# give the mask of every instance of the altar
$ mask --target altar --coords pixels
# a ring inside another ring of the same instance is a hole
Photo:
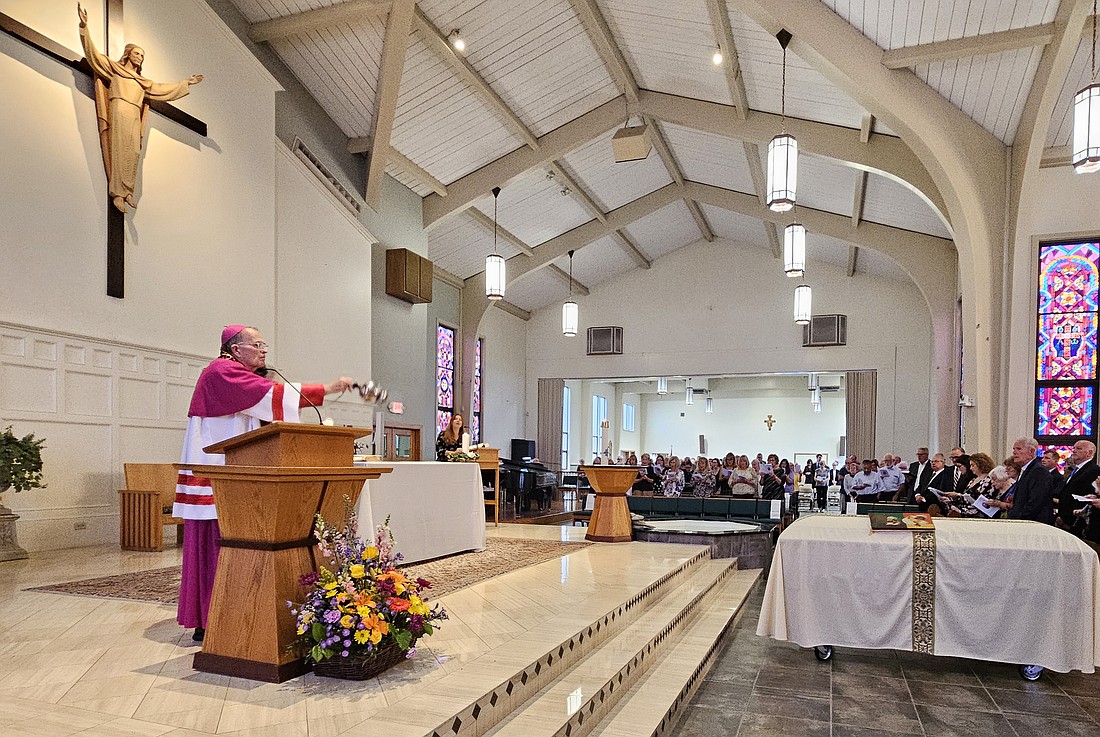
[[[838,645],[859,648],[906,650],[1000,662],[1042,666],[1060,672],[1078,670],[1091,674],[1100,663],[1100,564],[1095,553],[1080,540],[1051,526],[1026,521],[978,520],[935,517],[935,532],[871,531],[867,516],[816,515],[793,522],[778,538],[756,634],[809,647]]]
[[[405,563],[422,561],[461,552],[483,550],[486,545],[485,507],[480,469],[477,463],[447,463],[432,461],[407,461],[394,463],[356,462],[356,466],[393,468],[392,472],[378,479],[366,482],[357,506],[360,535],[365,539],[371,538],[376,525],[383,523],[388,515],[397,550],[403,554]]]

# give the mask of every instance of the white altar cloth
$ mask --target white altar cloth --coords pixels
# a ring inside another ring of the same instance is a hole
[[[356,466],[393,468],[392,472],[365,483],[358,505],[360,535],[365,539],[372,539],[375,526],[390,518],[390,528],[394,536],[396,549],[403,554],[405,563],[421,561],[460,552],[484,550],[486,545],[485,507],[479,466],[475,463],[403,462],[356,462]]]
[[[1059,672],[1078,670],[1091,674],[1100,663],[1100,564],[1095,553],[1074,536],[1045,524],[1027,522],[936,518],[936,534],[934,621],[934,654],[1020,664],[1040,665]],[[808,647],[822,645],[909,650],[913,648],[913,533],[897,531],[870,533],[868,517],[814,515],[797,521],[779,535],[756,633]]]

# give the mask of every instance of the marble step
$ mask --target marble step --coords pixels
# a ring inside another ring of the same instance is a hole
[[[734,629],[753,590],[763,578],[763,569],[751,569],[738,572],[716,587],[702,612],[684,631],[664,657],[641,676],[638,680],[588,733],[586,737],[635,737],[642,735],[661,737],[671,732],[721,650],[726,634]],[[574,730],[568,737],[585,737]]]
[[[695,622],[717,608],[727,620],[735,618],[750,589],[743,584],[759,574],[742,575],[738,586],[729,587],[725,584],[739,573],[735,559],[710,560],[625,630],[605,643],[519,708],[509,718],[487,733],[485,737],[533,737],[544,736],[580,737],[595,728],[603,717],[652,669],[664,661],[682,638],[691,638]],[[734,594],[740,595],[740,600],[732,601]]]
[[[709,549],[700,548],[698,552],[634,590],[626,591],[616,600],[603,595],[581,598],[570,611],[556,616],[467,663],[459,669],[427,684],[399,702],[376,713],[371,719],[371,728],[390,737],[478,737],[485,734],[549,683],[574,667],[586,655],[627,628],[711,562]]]

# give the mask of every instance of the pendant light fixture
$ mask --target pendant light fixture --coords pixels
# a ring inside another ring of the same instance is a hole
[[[707,395],[705,403],[705,414],[713,414],[713,398]]]
[[[494,197],[494,213],[493,222],[494,226],[493,239],[493,253],[486,257],[485,268],[485,283],[486,295],[490,301],[498,301],[504,298],[506,275],[504,258],[497,253],[497,208],[499,195],[501,191],[501,187],[495,187],[491,190]]]
[[[578,329],[578,305],[572,298],[571,294],[572,284],[572,270],[574,250],[569,250],[569,297],[562,307],[562,331],[564,336],[569,337],[576,337]]]
[[[667,395],[668,392],[667,377],[659,377],[657,380],[657,395]]]
[[[691,406],[694,404],[693,394],[694,394],[691,384],[691,380],[692,379],[688,378],[686,384],[686,390],[685,401],[686,405]]]
[[[1089,173],[1100,171],[1100,84],[1097,79],[1100,72],[1096,63],[1097,35],[1097,2],[1094,0],[1092,12],[1092,43],[1090,61],[1091,83],[1076,93],[1073,100],[1073,121],[1072,162],[1076,173]]]
[[[805,325],[810,323],[812,294],[810,286],[804,283],[795,288],[794,319],[796,324]]]
[[[787,276],[792,278],[804,276],[806,257],[806,230],[804,226],[798,223],[793,223],[786,226],[784,230],[784,256],[785,272]]]
[[[794,136],[787,133],[785,125],[785,100],[786,54],[787,47],[792,37],[790,33],[783,28],[776,36],[783,50],[781,94],[781,110],[782,132],[770,141],[767,151],[767,206],[774,212],[784,212],[790,210],[796,203],[798,153],[797,142]]]

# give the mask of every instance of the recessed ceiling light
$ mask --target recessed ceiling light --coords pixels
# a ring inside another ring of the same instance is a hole
[[[458,29],[453,29],[447,38],[449,42],[456,51],[462,52],[465,48],[465,40],[462,38]]]

